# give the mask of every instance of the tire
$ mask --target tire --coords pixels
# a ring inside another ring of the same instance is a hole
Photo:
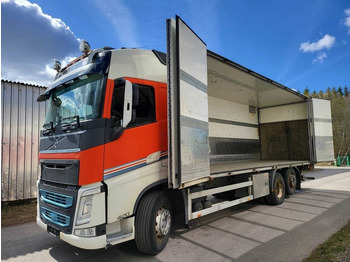
[[[198,211],[203,210],[204,206],[203,208],[203,203],[201,201],[194,203],[192,206],[192,208],[193,212],[197,212]]]
[[[266,200],[268,204],[273,205],[279,205],[283,203],[285,198],[285,185],[284,180],[281,174],[279,173],[275,173],[275,174],[272,185],[272,189],[269,195],[265,197],[265,201]]]
[[[288,195],[292,195],[295,193],[297,185],[297,178],[295,170],[293,168],[289,168],[283,173],[283,177],[285,182],[286,194]]]
[[[210,200],[206,200],[205,202],[204,200],[203,207],[204,209],[212,207],[212,202]]]
[[[172,226],[171,219],[171,205],[169,200],[163,192],[155,191],[144,196],[141,200],[138,208],[136,213],[135,226],[135,241],[138,249],[143,253],[151,255],[155,255],[161,252],[165,247],[168,241],[170,234]]]

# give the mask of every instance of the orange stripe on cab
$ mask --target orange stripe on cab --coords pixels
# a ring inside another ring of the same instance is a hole
[[[103,114],[103,118],[110,118],[111,114],[111,106],[113,94],[114,84],[114,80],[107,79],[106,89],[104,105]]]

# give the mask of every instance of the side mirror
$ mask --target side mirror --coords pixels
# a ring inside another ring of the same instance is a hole
[[[139,101],[139,88],[137,84],[132,84],[132,104],[133,106],[137,106]],[[126,83],[127,82],[131,83],[129,81],[124,79],[125,78],[119,78],[115,80],[115,88],[125,87]]]
[[[37,101],[38,102],[42,102],[47,100],[48,98],[49,100],[50,92],[45,92],[47,93],[44,93],[38,96]]]
[[[125,78],[119,78],[115,80],[115,85],[114,89],[117,90],[122,87],[124,92],[123,111],[123,115],[119,117],[122,118],[122,125],[120,125],[124,128],[129,124],[136,121],[136,110],[133,108],[138,105],[139,99],[139,89],[138,85],[134,84],[133,85],[130,81],[123,79]]]

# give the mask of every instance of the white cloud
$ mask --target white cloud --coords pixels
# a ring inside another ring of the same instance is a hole
[[[347,9],[344,11],[346,16],[345,20],[344,25],[348,27],[349,28],[348,31],[349,35],[350,33],[350,9]]]
[[[322,63],[325,58],[327,58],[327,54],[325,52],[321,52],[320,54],[319,52],[317,56],[313,61],[314,64],[318,63]]]
[[[113,28],[117,35],[122,45],[128,48],[135,48],[140,47],[139,37],[136,20],[132,13],[123,1],[107,0],[105,1],[95,1],[95,5],[101,10],[106,18],[110,21],[113,26]]]
[[[332,48],[335,43],[336,38],[327,34],[324,37],[319,40],[315,42],[302,42],[299,49],[305,53],[308,52],[314,53],[312,52],[319,51],[324,49],[328,49]]]
[[[54,58],[63,61],[75,56],[79,51],[79,40],[65,23],[61,19],[53,17],[44,13],[39,5],[30,2],[26,0],[2,0],[1,4],[2,14],[1,47],[2,45],[1,70],[2,78],[8,80],[48,86],[53,80],[53,72],[49,70],[48,66]]]

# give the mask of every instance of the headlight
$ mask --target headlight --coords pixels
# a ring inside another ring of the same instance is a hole
[[[79,209],[77,217],[76,225],[80,225],[85,224],[90,222],[91,210],[92,212],[93,195],[88,195],[90,196],[83,196],[80,201]]]

